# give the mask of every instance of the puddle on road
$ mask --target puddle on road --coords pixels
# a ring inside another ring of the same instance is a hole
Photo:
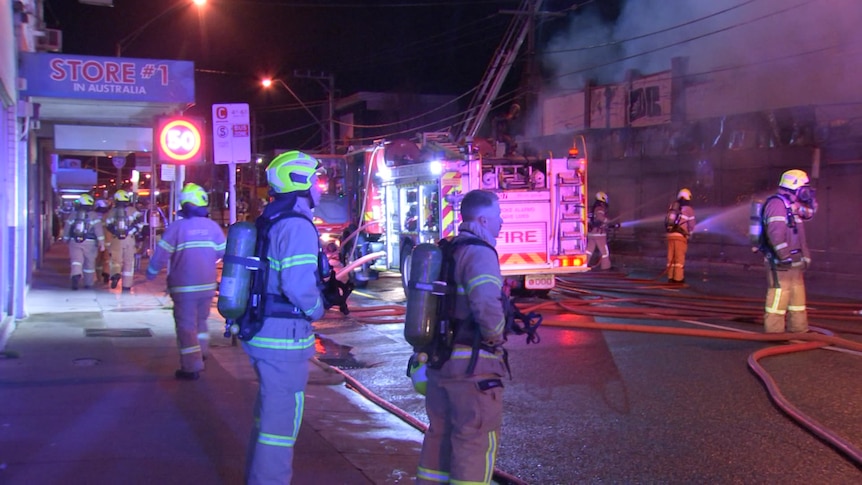
[[[371,367],[369,364],[359,361],[351,354],[352,347],[350,346],[339,344],[333,340],[319,334],[315,334],[315,349],[319,360],[331,366],[341,369],[358,369]]]

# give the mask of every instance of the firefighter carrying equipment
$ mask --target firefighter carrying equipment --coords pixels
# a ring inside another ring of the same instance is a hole
[[[496,249],[481,239],[443,239],[436,245],[424,243],[414,248],[407,291],[407,311],[405,319],[405,338],[414,348],[415,354],[425,354],[424,366],[439,370],[451,356],[455,344],[469,345],[472,350],[466,373],[472,374],[481,349],[494,354],[495,349],[482,345],[480,329],[469,320],[459,320],[454,317],[457,292],[457,285],[455,281],[454,253],[458,247],[472,245],[485,246],[496,253]],[[505,334],[527,335],[527,343],[538,343],[540,339],[537,332],[542,320],[542,316],[534,312],[524,314],[517,310],[513,302],[503,295],[503,308],[506,319]],[[462,325],[474,325],[472,342],[455,342],[455,336]],[[503,361],[509,370],[507,355],[504,348]],[[411,364],[408,368],[408,375],[413,379],[411,371],[415,366]],[[446,277],[440,282],[439,277]]]
[[[76,242],[80,243],[89,238],[92,239],[96,239],[93,230],[93,221],[90,217],[90,213],[89,208],[82,205],[75,213],[74,218],[70,221],[71,227],[68,237]]]
[[[666,232],[671,233],[676,232],[680,232],[684,233],[680,224],[682,215],[681,206],[678,200],[672,202],[668,208],[665,220]]]
[[[269,217],[260,216],[255,223],[239,222],[229,226],[222,278],[219,287],[218,311],[226,320],[225,337],[237,336],[241,340],[250,340],[261,330],[265,318],[298,318],[308,320],[308,316],[281,294],[266,294],[268,274],[269,231],[276,223],[288,218],[301,218],[313,225],[312,221],[298,212],[284,211]],[[338,306],[344,315],[348,313],[346,301],[353,287],[337,280],[334,270],[330,268],[327,258],[321,249],[318,254],[318,286],[321,290],[325,308]],[[326,283],[322,279],[323,275],[330,275]]]

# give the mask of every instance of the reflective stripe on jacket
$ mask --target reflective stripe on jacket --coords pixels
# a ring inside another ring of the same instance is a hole
[[[171,294],[180,294],[206,292],[214,293],[217,286],[217,273],[216,262],[224,256],[226,241],[223,230],[217,223],[206,217],[181,218],[169,225],[158,244],[148,266],[147,272],[153,276],[169,264],[169,273],[167,278],[168,290]]]

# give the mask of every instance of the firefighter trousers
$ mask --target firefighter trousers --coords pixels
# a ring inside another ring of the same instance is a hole
[[[808,331],[808,322],[806,306],[806,295],[803,276],[803,268],[793,268],[785,270],[772,270],[767,262],[767,278],[769,285],[766,296],[764,320],[764,329],[766,333],[779,333],[786,332],[800,333]]]
[[[292,479],[294,447],[301,426],[304,410],[305,390],[309,373],[309,360],[314,354],[314,336],[310,322],[299,319],[267,318],[260,332],[251,341],[243,342],[243,346],[258,377],[259,389],[254,408],[255,421],[250,439],[246,464],[246,481],[249,485],[268,484],[288,484]]]
[[[481,390],[478,383],[489,380],[501,380],[506,369],[500,358],[481,350],[474,375],[466,375],[469,358],[461,359],[454,357],[458,349],[456,345],[456,351],[440,370],[428,368],[427,373],[426,409],[429,421],[429,426],[424,436],[416,484],[455,483],[488,484],[492,480],[502,427],[503,403],[503,386]],[[471,350],[465,346],[467,357]]]
[[[597,250],[601,253],[601,257],[599,264],[600,269],[611,269],[611,264],[607,242],[607,234],[600,234],[588,233],[587,238],[587,248],[586,252],[588,264],[592,257],[593,253]]]
[[[85,239],[83,242],[69,241],[69,253],[71,269],[70,273],[70,277],[83,276],[83,283],[84,287],[90,287],[94,284],[96,258],[98,253],[97,243],[95,239]]]
[[[122,288],[131,288],[133,283],[134,275],[135,251],[136,253],[135,239],[133,235],[129,235],[122,239],[114,237],[111,244],[111,275],[120,274],[122,279]]]
[[[685,261],[688,243],[687,238],[682,234],[675,232],[667,233],[667,245],[668,249],[667,256],[667,273],[669,281],[683,282],[685,277],[684,273]]]
[[[172,294],[173,304],[173,313],[180,356],[181,370],[188,372],[197,372],[204,369],[203,356],[207,354],[210,337],[207,322],[213,297],[213,292],[197,292],[193,293]]]

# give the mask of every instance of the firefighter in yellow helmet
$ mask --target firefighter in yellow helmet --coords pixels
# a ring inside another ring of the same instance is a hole
[[[769,285],[766,296],[764,322],[765,332],[770,333],[792,332],[796,333],[809,331],[806,307],[806,295],[803,277],[803,272],[809,267],[811,260],[805,234],[804,221],[813,218],[817,208],[817,202],[807,174],[801,170],[796,169],[784,172],[779,181],[777,193],[767,199],[764,204],[761,220],[763,227],[764,247]]]
[[[609,202],[608,195],[604,192],[600,191],[596,193],[595,200],[589,214],[589,228],[587,236],[587,247],[586,254],[588,263],[596,249],[601,253],[601,258],[598,265],[600,270],[611,270],[611,264],[609,250],[607,244],[607,231],[610,226],[608,214]]]
[[[189,183],[184,186],[179,196],[181,218],[168,226],[156,247],[147,269],[146,279],[153,280],[162,268],[169,265],[167,280],[168,290],[173,301],[173,313],[179,349],[181,368],[175,372],[175,378],[183,380],[196,380],[204,367],[203,359],[208,351],[209,335],[207,320],[217,285],[217,262],[224,256],[226,241],[222,228],[208,217],[208,197],[206,191],[197,184]]]
[[[685,282],[684,268],[688,242],[695,228],[695,213],[691,204],[692,194],[689,189],[683,188],[678,192],[676,200],[669,206],[666,216],[667,246],[667,268],[668,282],[674,284],[680,284]]]
[[[97,251],[105,251],[105,245],[101,216],[94,210],[95,201],[92,195],[83,194],[77,200],[73,211],[67,221],[63,236],[63,240],[69,244],[69,249],[71,269],[71,288],[76,291],[82,281],[85,288],[92,288],[95,277],[95,265],[97,257]]]
[[[143,216],[132,204],[132,196],[128,191],[120,189],[114,193],[114,207],[108,213],[105,219],[105,226],[112,238],[110,250],[111,256],[111,274],[110,278],[111,288],[116,288],[122,278],[122,292],[131,292],[134,275],[135,254],[136,250],[135,239],[144,226]]]
[[[315,337],[311,323],[324,315],[325,303],[320,289],[322,266],[318,231],[312,222],[312,209],[320,200],[321,192],[317,182],[318,159],[298,151],[291,151],[276,156],[265,170],[272,199],[256,222],[260,261],[270,262],[263,270],[265,294],[260,295],[263,306],[255,324],[260,324],[252,338],[243,340],[243,346],[258,377],[260,384],[254,413],[255,421],[250,442],[249,459],[246,468],[246,481],[251,484],[290,483],[295,443],[298,435],[304,408],[305,389],[309,371],[309,360],[314,354]]]

